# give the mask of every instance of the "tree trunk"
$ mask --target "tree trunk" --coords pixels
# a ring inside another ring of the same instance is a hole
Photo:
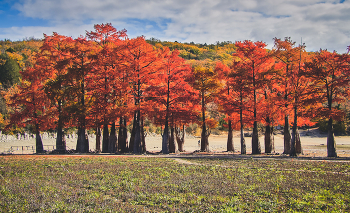
[[[141,121],[141,134],[140,132],[141,136],[141,141],[142,151],[140,152],[145,153],[146,153],[146,144],[145,139],[146,135],[144,131],[144,120],[142,116]]]
[[[95,149],[97,153],[100,153],[101,151],[101,131],[99,125],[96,129],[96,149]]]
[[[134,123],[135,127],[135,134],[133,146],[133,153],[137,154],[141,154],[142,152],[142,138],[141,134],[140,117],[140,110],[135,111],[136,115],[135,117],[136,119]]]
[[[228,131],[227,146],[227,151],[234,151],[233,138],[233,132],[231,122],[229,119],[228,126]]]
[[[253,126],[252,143],[252,154],[261,154],[261,150],[260,145],[258,131],[256,117],[257,119],[257,109],[256,104],[257,100],[255,84],[255,67],[254,60],[252,65],[253,73],[253,86],[254,92],[253,90],[254,102],[254,121],[255,119]]]
[[[64,154],[66,151],[66,143],[63,130],[62,118],[61,111],[61,101],[58,101],[58,108],[59,118],[57,126],[57,130],[56,145],[56,151],[61,154]]]
[[[126,123],[126,119],[122,117],[120,117],[119,125],[118,142],[118,151],[125,153],[127,150],[127,145],[126,147],[127,141],[127,134]]]
[[[108,153],[109,136],[109,132],[108,125],[106,122],[103,126],[103,132],[102,147],[102,153]]]
[[[202,108],[202,125],[201,142],[201,151],[204,152],[209,152],[209,145],[208,138],[206,130],[206,126],[205,109],[205,101],[204,92],[202,92],[202,102],[201,100]]]
[[[241,128],[241,134],[240,138],[241,148],[241,154],[246,154],[246,145],[245,141],[244,132],[243,128]]]
[[[301,145],[301,142],[299,132],[297,128],[296,135],[296,153],[298,154],[302,154],[303,152]]]
[[[135,135],[133,149],[133,153],[137,154],[141,154],[142,153],[141,140],[141,130],[139,125],[138,124],[135,128]]]
[[[119,125],[118,134],[117,147],[118,147],[116,151],[117,152],[121,152],[122,143],[123,137],[123,117],[119,117]]]
[[[269,118],[267,118],[268,123],[267,124],[265,127],[265,153],[270,153],[274,152],[274,140],[273,131],[273,127],[271,127],[269,122]]]
[[[78,137],[76,151],[79,153],[88,153],[89,151],[89,144],[88,139],[85,128],[81,127],[79,127],[78,130]]]
[[[328,128],[327,145],[327,157],[337,157],[336,148],[336,144],[334,136],[333,125],[333,120],[331,117],[328,122]]]
[[[81,92],[80,103],[84,111],[80,116],[79,121],[78,135],[78,139],[77,143],[76,150],[78,153],[88,153],[89,151],[89,145],[88,138],[86,134],[86,113],[84,107],[85,109],[85,77],[83,65],[83,59],[82,61],[82,65],[81,72],[82,70],[81,88]]]
[[[291,137],[290,132],[289,117],[287,114],[285,117],[284,134],[284,150],[283,154],[290,154],[291,146]]]
[[[174,127],[172,125],[170,128],[171,131],[170,132],[169,148],[169,153],[175,153],[176,149],[175,144]]]
[[[183,132],[181,135],[181,129],[178,127],[175,128],[175,133],[178,146],[179,153],[180,152],[184,152],[183,145],[184,147],[185,135],[185,128],[183,124]]]
[[[110,142],[109,136],[108,121],[107,123],[105,116],[104,118],[103,132],[102,147],[102,153],[108,153],[109,145],[109,140]],[[108,79],[106,70],[107,68],[105,65],[104,67],[105,73],[104,71],[105,76],[105,80],[104,89],[107,90]],[[108,101],[107,94],[105,94],[104,97],[104,103],[106,107],[108,103]],[[106,116],[106,113],[103,115]]]
[[[259,139],[257,124],[257,121],[254,121],[253,131],[252,138],[252,154],[261,154],[261,149]]]
[[[117,145],[118,149],[117,148],[116,152],[121,152],[124,134],[123,136],[123,118],[121,117],[120,116],[119,121],[118,137],[117,144],[118,142],[118,147]]]
[[[168,77],[167,84],[167,94],[166,109],[165,126],[164,131],[162,137],[162,153],[165,154],[169,154],[171,151],[171,147],[172,149],[170,142],[171,144],[171,139],[169,133],[169,115],[170,97],[170,81]]]
[[[132,129],[130,137],[129,146],[129,150],[130,152],[134,152],[134,146],[136,131],[136,124],[135,126],[136,120],[136,112],[134,112],[133,126]]]
[[[112,124],[110,134],[109,140],[108,153],[115,153],[116,151],[116,146],[117,140],[116,131],[115,122],[112,122]]]
[[[124,116],[124,120],[123,133],[124,137],[123,140],[123,144],[122,148],[123,148],[122,152],[127,152],[128,150],[128,142],[127,137],[128,139],[127,134],[127,120]]]
[[[62,127],[58,127],[57,130],[56,145],[56,149],[57,153],[63,154],[66,153],[66,143],[63,130]]]
[[[298,107],[294,106],[294,118],[292,130],[291,148],[290,152],[290,156],[296,156],[296,142],[297,126],[297,108]]]
[[[166,118],[165,126],[162,137],[162,153],[165,154],[169,154],[169,131],[168,122],[168,118]]]
[[[246,145],[244,136],[244,132],[243,115],[243,110],[241,105],[240,108],[240,126],[241,124],[240,130],[241,134],[240,138],[241,148],[241,154],[246,154]],[[242,90],[240,93],[240,102],[242,106],[243,103],[243,99]]]
[[[207,133],[206,129],[206,125],[204,123],[202,127],[201,140],[201,151],[204,152],[209,152],[209,146]]]
[[[42,140],[40,134],[40,130],[39,132],[38,127],[36,124],[36,151],[37,155],[39,153],[43,153],[44,151]]]
[[[275,149],[274,138],[274,128],[275,127],[271,126],[271,141],[272,153],[275,153]]]

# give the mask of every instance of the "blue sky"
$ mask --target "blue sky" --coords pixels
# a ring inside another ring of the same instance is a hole
[[[119,30],[126,28],[129,38],[143,35],[147,38],[154,37],[163,40],[184,42],[207,43],[214,43],[218,41],[233,41],[244,40],[263,41],[267,43],[269,48],[272,48],[273,37],[279,38],[290,37],[298,43],[302,39],[309,51],[316,51],[321,48],[344,53],[350,44],[350,0],[214,0],[101,0],[97,1],[91,0],[0,0],[0,39],[20,40],[31,37],[42,38],[44,33],[51,35],[53,31],[63,35],[75,37],[85,34],[86,30],[93,30],[93,24],[110,23]]]

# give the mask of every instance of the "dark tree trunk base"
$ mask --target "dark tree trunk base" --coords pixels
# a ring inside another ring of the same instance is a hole
[[[118,140],[118,152],[119,150],[122,154],[123,153],[127,152],[127,136],[126,123],[126,119],[122,117],[120,117],[119,127]]]
[[[162,153],[165,154],[169,154],[169,131],[167,123],[166,124],[163,132],[162,139]]]
[[[135,112],[135,121],[133,125],[134,125],[135,133],[133,144],[133,153],[137,154],[141,154],[143,151],[143,135],[141,135],[143,131],[142,132],[141,127],[142,129],[141,124],[142,126],[141,121],[140,112],[139,110]]]
[[[254,124],[252,138],[252,154],[261,154],[261,149],[260,145],[258,132],[257,125],[257,121],[254,121]]]
[[[300,135],[298,130],[297,129],[296,136],[296,153],[299,154],[303,154],[303,152],[301,144]]]
[[[58,128],[57,130],[56,145],[56,152],[59,154],[65,154],[66,152],[66,145],[65,136],[63,132],[62,128]]]
[[[287,116],[285,116],[285,120],[284,133],[284,150],[283,154],[290,154],[291,144],[291,136],[290,132],[289,117]]]
[[[100,127],[97,127],[96,130],[96,147],[95,149],[97,153],[100,153],[101,151],[101,132]]]
[[[102,153],[108,153],[109,136],[109,133],[108,124],[104,124],[103,127],[103,132],[102,147]]]
[[[201,139],[201,150],[199,151],[204,152],[209,152],[209,145],[208,136],[205,125],[202,130]]]
[[[327,157],[337,157],[336,146],[335,137],[334,139],[333,124],[333,119],[329,119],[328,124],[328,128],[327,145]]]
[[[246,154],[246,145],[244,136],[244,132],[242,128],[241,131],[240,141],[241,145],[241,154]]]
[[[142,151],[140,152],[145,153],[146,153],[146,146],[145,139],[146,135],[144,131],[144,125],[143,118],[141,118],[141,141]]]
[[[264,139],[265,145],[265,153],[271,153],[275,152],[274,147],[274,142],[273,127],[269,126],[271,125],[266,125],[268,126],[265,126],[265,135]]]
[[[171,127],[170,130],[171,130],[170,133],[169,148],[169,153],[175,153],[176,149],[175,144],[174,127]]]
[[[76,151],[79,153],[88,153],[89,151],[89,145],[88,136],[87,136],[85,128],[78,128],[78,137]]]
[[[38,130],[36,133],[36,152],[37,154],[42,153],[44,152],[42,140],[40,134],[40,133]]]
[[[184,152],[183,145],[184,147],[185,135],[185,129],[183,125],[183,130],[182,134],[180,128],[176,127],[175,130],[176,139],[178,146],[178,151],[180,152]]]
[[[111,154],[116,152],[117,148],[117,140],[116,131],[115,122],[113,122],[111,128],[109,139],[108,149],[108,153],[112,153]]]
[[[227,146],[227,151],[234,151],[233,138],[233,132],[232,128],[231,121],[229,121],[228,126],[228,131]]]

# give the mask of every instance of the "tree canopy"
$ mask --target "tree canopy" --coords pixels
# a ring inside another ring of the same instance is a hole
[[[179,127],[195,122],[201,126],[201,151],[209,151],[208,135],[219,124],[228,126],[229,132],[227,149],[233,152],[232,135],[233,129],[241,129],[241,153],[246,154],[243,128],[253,128],[252,147],[252,154],[261,154],[258,124],[265,125],[265,153],[273,152],[273,126],[285,125],[285,153],[294,154],[297,135],[297,126],[310,125],[319,119],[329,119],[328,156],[336,156],[332,129],[333,119],[342,119],[345,113],[341,106],[349,96],[349,55],[323,50],[313,53],[306,52],[303,45],[296,46],[289,37],[283,40],[275,38],[275,47],[271,50],[267,49],[265,43],[261,41],[218,42],[211,45],[160,41],[156,39],[145,40],[145,37],[128,38],[126,30],[117,30],[110,23],[95,25],[95,30],[75,39],[54,33],[41,41],[1,42],[0,69],[0,81],[3,87],[2,95],[6,100],[8,109],[2,111],[7,130],[16,127],[32,125],[37,133],[54,128],[57,132],[56,146],[65,152],[64,129],[74,127],[78,130],[77,152],[89,152],[86,130],[93,128],[98,132],[103,128],[102,152],[112,153],[130,151],[136,153],[146,152],[144,125],[146,120],[163,129],[162,153],[175,152],[175,134],[179,135]],[[292,140],[288,139],[289,124],[293,125]],[[132,125],[129,142],[127,138],[127,125]],[[98,136],[95,143],[100,147]],[[116,131],[119,127],[118,140]],[[288,116],[293,116],[291,122]]]

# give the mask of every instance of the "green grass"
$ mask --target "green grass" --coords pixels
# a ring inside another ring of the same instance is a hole
[[[0,212],[206,212],[287,212],[350,212],[350,162],[280,160],[246,159],[210,159],[204,158],[182,159],[196,164],[181,164],[173,159],[141,157],[115,158],[107,157],[63,157],[59,158],[18,156],[0,156]]]

